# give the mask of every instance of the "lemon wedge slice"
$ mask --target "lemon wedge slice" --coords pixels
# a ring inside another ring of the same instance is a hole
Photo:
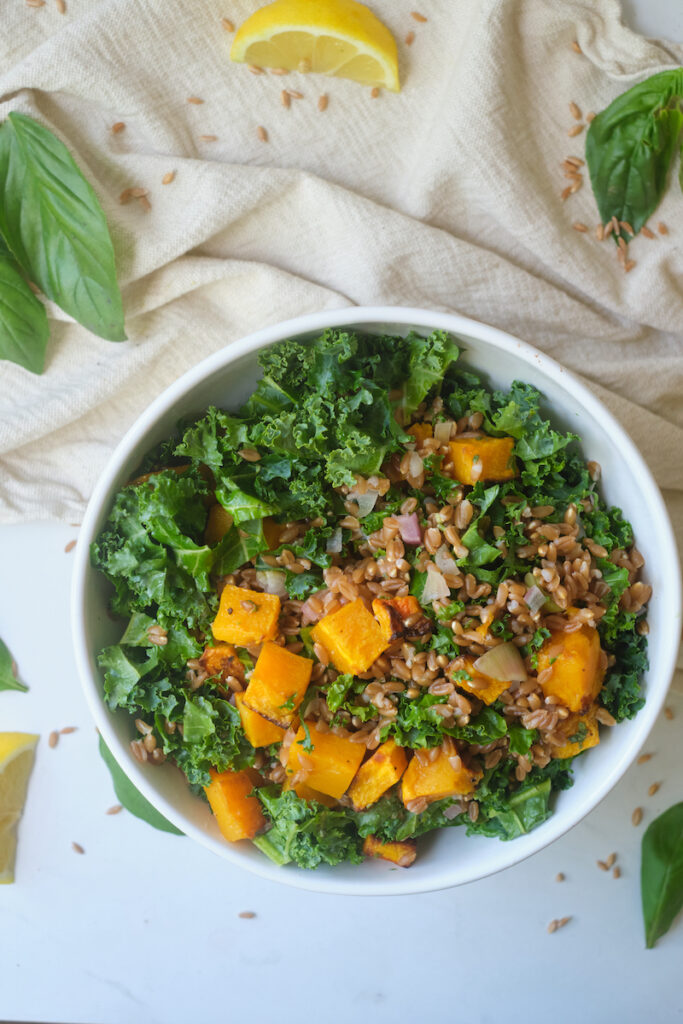
[[[29,779],[33,765],[35,748],[39,737],[32,734],[9,732],[0,734],[0,884],[13,882],[17,839],[17,827],[25,802]]]
[[[364,5],[353,0],[276,0],[259,9],[244,22],[235,35],[230,54],[232,60],[258,66],[319,73],[352,79],[364,85],[382,87],[392,91],[400,91],[396,42],[388,28]]]

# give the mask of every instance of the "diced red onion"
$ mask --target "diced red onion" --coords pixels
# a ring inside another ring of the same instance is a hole
[[[400,515],[396,517],[399,528],[400,536],[404,543],[410,546],[418,546],[422,544],[422,532],[417,514],[413,513],[409,515]]]
[[[452,425],[451,421],[439,421],[434,426],[434,438],[441,445],[447,443],[450,439]]]
[[[368,515],[374,509],[378,496],[378,492],[374,490],[369,490],[362,494],[350,493],[348,497],[356,503],[358,507],[358,518],[361,519]]]
[[[524,600],[532,615],[534,615],[543,608],[547,599],[545,595],[538,586],[534,585],[525,592]]]
[[[337,528],[328,539],[326,545],[326,549],[327,553],[340,553],[342,549],[342,532],[341,528]]]
[[[527,676],[523,660],[518,649],[513,642],[509,641],[491,648],[474,662],[473,667],[476,672],[489,678],[500,681],[515,682],[526,682]]]
[[[450,596],[450,589],[447,584],[441,571],[432,563],[428,563],[427,568],[427,578],[425,583],[421,600],[422,605],[426,605],[438,599]]]
[[[444,573],[453,574],[457,575],[459,571],[455,561],[452,556],[450,550],[446,544],[442,544],[437,550],[434,556],[434,560],[439,570]]]
[[[285,584],[285,573],[277,570],[258,570],[255,575],[257,583],[263,588],[264,592],[282,597],[287,597],[288,593]]]

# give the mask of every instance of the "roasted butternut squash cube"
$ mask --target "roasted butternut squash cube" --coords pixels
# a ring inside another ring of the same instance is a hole
[[[216,639],[241,646],[260,643],[275,636],[280,609],[280,598],[276,595],[258,592],[232,585],[226,585],[221,594],[219,609],[212,627],[213,634]]]
[[[266,819],[262,812],[259,799],[251,793],[260,779],[257,773],[249,769],[238,772],[219,772],[210,769],[211,784],[203,788],[222,834],[230,842],[254,837],[258,831],[266,825]]]
[[[464,671],[468,673],[471,679],[463,678],[459,676],[454,679],[456,686],[466,690],[488,705],[493,704],[510,685],[509,681],[498,680],[487,677],[477,672],[474,668],[474,658],[466,656],[464,660]]]
[[[433,437],[433,428],[431,423],[414,423],[409,427],[408,427],[406,432],[412,435],[418,443],[418,447],[425,439]]]
[[[442,745],[435,759],[430,762],[426,751],[417,750],[409,763],[402,780],[402,800],[406,806],[419,797],[424,797],[430,802],[451,796],[466,795],[473,792],[482,774],[478,769],[469,769],[461,761],[459,767],[453,763],[458,752],[456,744],[448,737]]]
[[[604,677],[599,634],[595,628],[585,625],[581,629],[570,633],[555,632],[538,652],[538,675],[550,671],[548,677],[543,679],[541,687],[545,696],[554,696],[572,712],[583,713],[588,710],[600,691]]]
[[[292,722],[310,681],[313,665],[313,660],[292,653],[272,642],[268,641],[263,645],[244,695],[244,703],[252,710],[285,728]]]
[[[337,801],[333,798],[310,787],[304,782],[300,781],[293,785],[290,779],[286,779],[283,785],[283,790],[286,791],[292,789],[300,798],[310,802],[316,802],[328,807],[336,805]]]
[[[593,705],[585,715],[570,715],[564,723],[563,733],[568,739],[562,746],[553,748],[553,757],[557,759],[571,758],[584,751],[599,744],[599,728],[596,716],[597,707]]]
[[[489,437],[457,439],[449,443],[453,465],[453,477],[462,484],[473,485],[480,481],[503,481],[517,477],[517,468],[512,457],[514,438],[508,437],[497,438]]]
[[[375,599],[372,603],[373,612],[382,629],[384,638],[388,644],[404,636],[421,636],[431,632],[432,628],[430,621],[422,614],[422,610],[417,598],[411,595],[386,599]],[[406,620],[417,614],[421,616],[411,627],[406,626]]]
[[[304,750],[306,739],[305,731],[302,725],[290,747],[287,765],[288,776],[303,773],[301,781],[311,788],[338,800],[345,793],[352,781],[359,767],[365,752],[365,744],[355,743],[344,737],[340,737],[331,732],[324,733],[317,730],[314,722],[307,722],[312,748],[309,752]]]
[[[377,837],[370,835],[365,838],[363,845],[363,853],[368,857],[378,857],[396,864],[401,867],[408,867],[416,860],[417,850],[415,840],[407,840],[399,842],[382,842]]]
[[[206,646],[199,660],[203,669],[212,677],[218,676],[224,682],[228,676],[233,676],[240,680],[244,680],[244,667],[236,653],[234,646],[224,643],[219,643],[213,646]]]
[[[206,526],[204,535],[205,543],[212,546],[218,543],[231,528],[233,523],[233,519],[231,515],[220,503],[216,503],[209,508]]]
[[[381,627],[365,606],[362,600],[358,598],[320,620],[313,628],[311,634],[314,641],[324,647],[328,652],[332,662],[339,672],[355,674],[365,672],[380,655],[388,645]]]
[[[374,803],[393,785],[399,781],[407,766],[407,759],[404,749],[396,744],[391,738],[379,746],[372,756],[361,765],[348,791],[355,810],[359,811]]]
[[[250,744],[256,748],[270,745],[274,743],[279,743],[284,739],[285,729],[264,717],[247,706],[244,702],[244,693],[235,693],[235,704],[239,712],[243,730]]]

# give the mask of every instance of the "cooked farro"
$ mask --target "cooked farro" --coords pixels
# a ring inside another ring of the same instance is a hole
[[[242,785],[251,810],[235,829],[280,863],[292,858],[302,868],[362,857],[362,840],[407,842],[424,831],[463,823],[468,831],[509,840],[537,826],[551,813],[553,791],[571,785],[570,760],[600,740],[599,727],[612,727],[642,706],[639,684],[647,644],[645,612],[652,593],[629,525],[598,497],[600,467],[540,417],[538,392],[517,381],[508,392],[491,393],[471,376],[458,374],[452,341],[438,332],[429,339],[380,339],[331,331],[310,346],[290,341],[263,354],[264,380],[237,418],[213,409],[118,495],[115,511],[93,551],[94,560],[117,586],[116,610],[130,617],[120,644],[101,652],[107,700],[136,714],[132,756],[151,767],[170,759],[216,804],[218,788]],[[400,853],[399,865],[413,862],[413,849]],[[297,821],[296,842],[287,830]]]

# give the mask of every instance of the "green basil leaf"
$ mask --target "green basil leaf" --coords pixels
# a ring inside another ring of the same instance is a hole
[[[647,948],[652,948],[658,939],[668,931],[675,917],[683,907],[683,801],[671,807],[652,822],[645,832],[642,842],[641,877],[641,895]]]
[[[9,247],[23,269],[45,294],[76,320],[95,334],[112,341],[125,340],[121,295],[117,283],[113,248],[105,217],[96,195],[66,148],[49,130],[26,115],[13,112],[0,127],[0,192],[4,199],[0,207],[0,229]]]
[[[45,307],[31,290],[15,259],[0,238],[0,358],[13,361],[33,373],[39,374],[43,371],[46,347],[49,335],[49,328]]]
[[[29,688],[17,679],[11,654],[4,642],[0,638],[0,690],[16,690],[26,692]]]
[[[608,223],[613,216],[630,224],[637,233],[657,207],[665,189],[671,162],[683,124],[679,103],[683,95],[683,69],[676,68],[656,74],[620,95],[592,121],[587,135],[586,156],[592,186],[603,223]]]
[[[100,735],[99,742],[99,751],[111,774],[116,796],[121,805],[134,815],[157,829],[177,835],[184,835],[152,806],[127,777],[110,751]]]

